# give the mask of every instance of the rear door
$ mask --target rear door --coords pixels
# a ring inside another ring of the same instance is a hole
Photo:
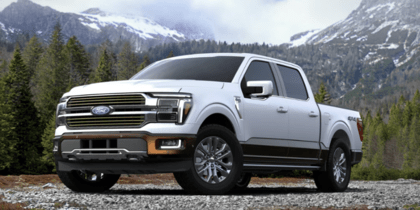
[[[288,132],[289,136],[288,139],[289,151],[288,155],[290,158],[301,159],[302,162],[309,163],[313,161],[317,162],[319,155],[319,149],[320,119],[318,107],[314,100],[309,98],[309,95],[301,72],[297,69],[286,65],[276,64],[277,72],[279,74],[281,81],[281,85],[284,86],[285,94],[285,99],[289,105],[288,113],[289,117],[288,125]]]

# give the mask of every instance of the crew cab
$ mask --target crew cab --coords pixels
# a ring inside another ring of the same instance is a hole
[[[309,83],[303,71],[298,65],[272,58],[253,54],[212,53],[181,56],[165,59],[152,64],[126,81],[105,82],[75,87],[61,98],[56,111],[56,127],[53,150],[58,175],[64,184],[75,192],[99,192],[107,190],[113,186],[122,174],[173,173],[177,181],[187,192],[197,194],[223,194],[235,189],[245,189],[249,183],[252,174],[299,170],[313,170],[315,183],[319,190],[335,192],[346,190],[350,179],[351,166],[360,162],[362,157],[363,127],[359,112],[316,103]]]

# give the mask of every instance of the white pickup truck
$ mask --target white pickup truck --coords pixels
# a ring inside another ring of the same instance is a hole
[[[302,69],[297,65],[273,58],[251,54],[216,53],[181,56],[156,62],[126,81],[105,82],[76,87],[63,95],[57,107],[56,127],[53,150],[58,174],[63,183],[73,191],[84,192],[99,192],[107,190],[116,183],[121,174],[173,173],[177,181],[187,192],[197,194],[222,194],[234,189],[242,189],[247,187],[252,174],[267,173],[294,170],[312,170],[316,185],[320,191],[336,192],[346,190],[350,179],[351,166],[360,162],[362,157],[362,138],[363,126],[358,112],[316,103],[310,86]]]

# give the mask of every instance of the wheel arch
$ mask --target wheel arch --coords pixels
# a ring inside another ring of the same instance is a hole
[[[343,122],[337,122],[334,126],[333,125],[330,133],[329,131],[329,134],[325,142],[323,142],[326,147],[330,148],[330,147],[335,140],[341,139],[345,141],[351,151],[351,140],[350,138],[351,134],[350,130],[347,125]]]
[[[242,138],[241,132],[238,121],[231,109],[228,107],[222,104],[211,104],[202,110],[198,117],[196,122],[199,126],[197,129],[197,131],[204,126],[210,124],[218,124],[223,126],[227,128],[232,131],[237,138],[238,140]]]

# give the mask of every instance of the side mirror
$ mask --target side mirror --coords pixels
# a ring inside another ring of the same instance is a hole
[[[249,95],[252,97],[267,97],[272,95],[273,91],[273,85],[272,81],[248,81],[247,83],[247,87],[258,87],[262,88],[262,92],[260,93],[253,93]]]

